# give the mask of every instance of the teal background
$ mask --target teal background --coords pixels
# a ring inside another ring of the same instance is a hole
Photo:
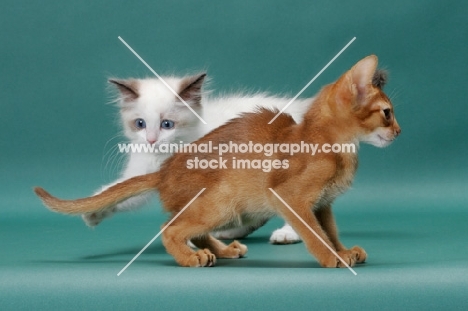
[[[464,309],[468,306],[467,285],[467,164],[468,155],[466,93],[468,62],[468,3],[461,1],[159,1],[69,1],[8,1],[2,1],[0,13],[0,124],[1,193],[0,236],[0,309],[173,309],[177,308],[270,309]],[[267,243],[270,232],[282,224],[276,219],[244,241],[249,247],[248,257],[241,260],[223,260],[213,269],[189,269],[177,267],[158,239],[120,278],[115,275],[158,231],[165,217],[156,199],[141,212],[118,215],[92,230],[85,227],[80,219],[53,214],[44,209],[30,189],[39,184],[59,196],[70,198],[87,195],[118,175],[121,162],[112,148],[119,140],[118,111],[111,104],[106,81],[108,77],[152,76],[147,68],[118,40],[122,36],[159,74],[183,74],[206,70],[212,79],[211,88],[217,93],[246,90],[295,95],[355,35],[356,40],[307,90],[303,96],[312,96],[324,85],[333,81],[357,61],[370,54],[378,54],[381,66],[390,70],[390,80],[385,89],[393,101],[403,134],[386,150],[363,145],[360,150],[360,167],[353,189],[336,201],[335,212],[345,245],[363,245],[369,254],[369,262],[356,268],[357,277],[345,269],[321,269],[301,244],[275,247]]]

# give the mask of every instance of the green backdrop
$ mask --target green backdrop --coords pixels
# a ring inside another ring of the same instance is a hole
[[[465,94],[468,68],[468,3],[461,1],[163,1],[7,1],[0,11],[0,123],[1,192],[0,237],[0,309],[159,309],[177,308],[272,309],[312,308],[387,309],[462,309],[467,306],[467,186],[468,126]],[[118,215],[93,230],[86,228],[79,219],[52,214],[43,207],[31,191],[32,186],[40,185],[63,197],[83,197],[118,175],[121,161],[112,148],[120,139],[117,109],[111,105],[106,80],[110,77],[151,77],[149,70],[117,39],[122,36],[159,74],[183,74],[207,70],[214,93],[245,90],[294,95],[355,35],[356,40],[302,95],[311,96],[363,57],[373,53],[379,56],[381,66],[390,70],[390,80],[386,89],[393,101],[403,135],[386,150],[363,145],[360,150],[360,167],[353,189],[336,201],[335,210],[343,241],[348,245],[360,244],[369,252],[369,262],[357,268],[358,277],[343,269],[321,269],[301,244],[275,247],[267,242],[270,231],[282,224],[276,219],[244,241],[250,248],[248,257],[239,261],[223,260],[213,269],[188,269],[177,267],[158,239],[120,278],[115,275],[158,231],[165,217],[156,199],[142,212]]]

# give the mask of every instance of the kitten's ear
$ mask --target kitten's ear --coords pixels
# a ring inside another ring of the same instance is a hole
[[[120,93],[122,98],[126,101],[131,101],[135,100],[139,97],[138,88],[138,84],[137,80],[132,79],[128,80],[113,79],[109,79],[108,81],[113,84],[117,87]]]
[[[352,67],[351,72],[352,82],[355,86],[359,96],[365,96],[367,90],[367,86],[372,84],[373,78],[377,68],[378,60],[377,56],[373,55],[370,55],[361,60]]]
[[[207,73],[202,73],[200,74],[184,78],[181,82],[178,94],[182,99],[190,105],[200,105],[201,99],[201,90]]]
[[[355,103],[362,103],[372,89],[372,83],[374,75],[376,71],[378,60],[375,55],[371,55],[366,57],[355,64],[351,69],[341,76],[335,84],[335,92],[337,101],[342,104]]]

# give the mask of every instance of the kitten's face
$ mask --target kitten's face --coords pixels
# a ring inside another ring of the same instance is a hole
[[[196,128],[199,121],[197,117],[158,79],[143,79],[137,80],[118,81],[112,80],[110,81],[117,85],[121,93],[121,114],[125,136],[133,143],[142,143],[157,144],[184,141],[196,134]],[[182,79],[172,78],[166,78],[165,80],[169,86],[179,94],[191,107],[195,111],[199,114],[201,109],[200,98],[200,89],[203,81],[204,75]]]
[[[401,131],[394,114],[392,103],[382,90],[386,82],[386,72],[381,70],[377,70],[377,56],[369,56],[358,62],[353,68],[340,78],[335,87],[338,102],[342,104],[348,102],[353,103],[345,114],[352,113],[351,117],[353,121],[347,120],[343,122],[351,122],[353,127],[357,126],[358,140],[379,147],[386,147],[394,141]]]
[[[401,132],[400,126],[399,126],[394,114],[393,107],[389,99],[382,92],[378,92],[369,107],[367,107],[367,116],[361,120],[364,131],[360,139],[363,142],[368,143],[377,147],[385,147],[391,144]]]
[[[170,143],[176,141],[197,124],[198,119],[184,104],[177,100],[176,96],[164,85],[158,79],[148,79],[144,80],[139,80],[139,96],[137,100],[130,105],[124,106],[121,110],[125,134],[133,143],[150,143],[148,144]],[[174,89],[179,89],[174,85],[178,81],[172,81],[168,79],[167,83]]]

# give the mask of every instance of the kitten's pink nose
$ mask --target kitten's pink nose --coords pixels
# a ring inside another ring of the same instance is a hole
[[[395,125],[394,131],[395,129],[395,133],[396,135],[394,136],[399,136],[401,132],[401,129],[399,125],[398,124],[397,122]]]
[[[147,129],[146,136],[146,140],[149,144],[153,145],[158,139],[158,135],[159,136],[157,132],[150,129]]]

